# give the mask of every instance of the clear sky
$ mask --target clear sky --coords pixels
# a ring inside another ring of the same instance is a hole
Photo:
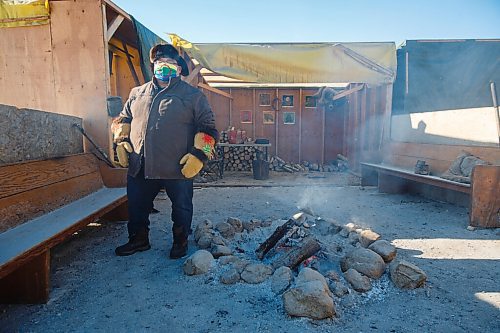
[[[290,0],[286,1],[270,0],[204,0],[164,1],[142,0],[112,0],[119,6],[161,37],[169,41],[166,32],[173,32],[189,41],[199,43],[236,42],[350,42],[395,41],[397,46],[406,39],[455,39],[500,38],[500,0],[329,0]]]

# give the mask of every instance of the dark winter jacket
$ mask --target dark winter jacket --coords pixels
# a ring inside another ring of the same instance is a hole
[[[197,132],[204,132],[218,139],[218,133],[215,127],[214,115],[204,94],[198,89],[182,81],[178,78],[174,78],[168,87],[163,89],[153,80],[141,86],[135,87],[131,92],[129,98],[125,104],[120,116],[131,123],[130,140],[134,150],[129,156],[129,175],[136,177],[141,167],[141,162],[144,163],[144,173],[146,178],[153,179],[184,179],[179,162],[182,157],[192,149],[194,137]]]

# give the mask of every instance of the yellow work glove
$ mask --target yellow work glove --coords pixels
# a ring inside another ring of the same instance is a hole
[[[115,165],[125,168],[127,168],[129,164],[129,155],[133,150],[133,149],[130,143],[126,141],[120,143],[118,143],[116,147],[116,153],[118,158],[118,162],[115,161]]]
[[[187,178],[192,178],[198,174],[201,170],[203,167],[203,162],[191,153],[188,153],[184,155],[180,161],[180,165],[184,165],[181,171],[182,174]]]
[[[200,150],[205,154],[208,159],[212,159],[215,143],[215,139],[211,136],[205,133],[201,132],[200,132],[195,135],[194,140],[194,147],[199,150]]]
[[[213,158],[213,152],[215,144],[215,139],[211,136],[202,132],[200,132],[195,135],[194,140],[194,146],[190,153],[185,154],[180,161],[180,165],[184,165],[181,172],[186,178],[192,178],[201,171],[203,167],[203,163],[207,160]]]
[[[132,126],[128,123],[113,123],[111,127],[113,135],[113,140],[116,144],[117,143],[121,142],[129,138],[131,127]]]

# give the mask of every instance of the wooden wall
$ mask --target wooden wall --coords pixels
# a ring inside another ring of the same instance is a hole
[[[369,88],[364,88],[337,101],[334,111],[327,111],[319,107],[305,107],[306,96],[310,96],[317,92],[318,88],[226,88],[222,90],[232,95],[232,100],[210,92],[205,92],[216,115],[216,125],[219,130],[224,130],[229,126],[245,130],[249,138],[268,138],[272,145],[270,152],[288,161],[297,163],[305,160],[317,163],[327,163],[335,159],[339,153],[348,157],[352,163],[351,169],[357,170],[359,162],[367,157],[380,159],[381,151],[381,136],[383,135],[384,117],[390,110],[390,103],[385,103],[392,86],[384,86]],[[269,93],[271,102],[278,97],[279,105],[279,111],[274,111],[272,106],[259,106],[259,94]],[[263,117],[263,112],[273,112],[275,116],[275,124],[264,124]],[[284,124],[284,112],[295,112],[295,124]],[[281,107],[283,95],[293,96],[294,104],[290,107]],[[241,111],[250,111],[252,115],[252,123],[241,123]],[[357,85],[350,85],[347,89],[355,88]]]
[[[74,116],[81,118],[87,131],[100,146],[107,147],[109,143],[106,100],[107,96],[106,66],[101,0],[89,0],[87,1],[51,1],[51,17],[49,25],[0,29],[0,99],[0,103],[33,109]]]

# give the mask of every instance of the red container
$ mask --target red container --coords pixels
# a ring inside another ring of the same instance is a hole
[[[233,129],[228,131],[228,142],[231,144],[236,144],[237,142],[237,131]]]

